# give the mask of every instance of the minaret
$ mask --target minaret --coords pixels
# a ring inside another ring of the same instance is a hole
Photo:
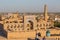
[[[48,19],[47,7],[47,5],[44,5],[44,20],[47,21]]]

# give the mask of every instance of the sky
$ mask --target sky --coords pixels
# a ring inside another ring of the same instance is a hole
[[[22,12],[43,12],[44,10],[44,5],[46,4],[48,7],[48,12],[60,12],[60,0],[0,0],[0,12],[17,12],[15,11]]]

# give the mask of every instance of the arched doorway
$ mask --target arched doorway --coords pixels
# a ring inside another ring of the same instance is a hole
[[[30,29],[33,30],[33,23],[30,19],[28,22],[30,23]]]

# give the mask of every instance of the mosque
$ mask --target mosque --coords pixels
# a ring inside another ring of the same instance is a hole
[[[60,29],[58,29],[54,28],[54,20],[52,19],[51,18],[48,14],[48,10],[47,5],[44,5],[44,11],[43,15],[39,16],[41,15],[30,15],[23,13],[25,14],[21,15],[17,12],[15,13],[9,13],[6,15],[2,15],[1,19],[2,21],[0,23],[3,24],[3,28],[6,32],[7,34],[6,35],[8,39],[15,39],[13,38],[17,39],[17,38],[21,40],[22,38],[24,40],[28,38],[35,38],[36,37],[36,33],[39,33],[38,37],[39,36],[41,38],[45,37],[48,38],[55,38],[54,40],[56,40],[56,38],[59,38],[60,38]]]

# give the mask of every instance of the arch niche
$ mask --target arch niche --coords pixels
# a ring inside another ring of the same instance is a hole
[[[33,30],[33,21],[29,20],[28,22],[30,23],[30,29]]]

